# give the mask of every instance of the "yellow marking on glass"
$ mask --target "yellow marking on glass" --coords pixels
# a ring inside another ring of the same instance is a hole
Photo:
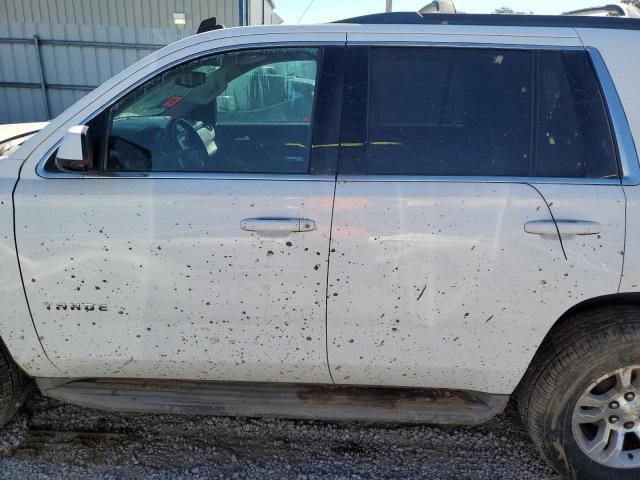
[[[322,144],[312,145],[312,148],[335,148],[340,146],[340,144],[336,144]]]
[[[364,146],[364,143],[341,143],[339,144],[324,144],[312,145],[312,148],[328,148],[347,147],[355,147]]]

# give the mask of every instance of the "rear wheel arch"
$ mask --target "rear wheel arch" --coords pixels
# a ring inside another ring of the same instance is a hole
[[[540,360],[543,355],[544,347],[563,331],[574,321],[576,315],[609,308],[614,308],[623,306],[638,307],[639,314],[640,312],[640,292],[628,292],[624,293],[610,294],[591,298],[582,301],[574,305],[567,310],[553,323],[540,343],[530,363],[527,371]],[[640,314],[637,320],[640,322]],[[526,376],[526,372],[520,384]]]
[[[564,321],[569,317],[577,313],[603,307],[625,305],[631,305],[640,306],[640,292],[625,292],[594,297],[583,301],[569,308],[555,323],[549,333],[559,324]]]
[[[640,294],[626,293],[600,297],[581,302],[568,310],[552,327],[541,344],[514,394],[521,416],[536,446],[550,464],[559,471],[573,478],[637,478],[638,469],[611,469],[585,457],[579,450],[571,429],[571,420],[575,414],[574,407],[583,391],[589,391],[589,385],[611,371],[640,364],[640,303]]]

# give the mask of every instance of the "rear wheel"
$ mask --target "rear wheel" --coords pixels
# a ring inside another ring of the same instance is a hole
[[[4,345],[0,340],[0,428],[2,428],[15,414],[24,400],[25,388],[25,376],[14,363]]]
[[[571,478],[621,480],[640,478],[640,308],[632,306],[616,306],[580,313],[569,318],[553,331],[542,346],[518,390],[518,403],[521,414],[535,444],[549,463],[559,472]]]
[[[614,468],[640,468],[640,399],[639,395],[640,366],[636,365],[609,372],[592,383],[578,399],[572,413],[572,432],[577,444],[585,455],[600,464]]]

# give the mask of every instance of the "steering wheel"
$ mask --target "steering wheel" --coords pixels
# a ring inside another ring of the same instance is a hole
[[[187,120],[180,118],[172,118],[168,126],[168,133],[173,149],[177,163],[182,170],[191,171],[198,171],[205,170],[209,157],[206,147],[204,143],[195,129]]]

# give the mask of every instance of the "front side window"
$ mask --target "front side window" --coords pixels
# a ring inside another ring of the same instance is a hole
[[[104,170],[114,172],[219,172],[242,173],[308,173],[310,161],[312,126],[320,52],[318,48],[275,48],[210,55],[175,67],[152,79],[128,94],[113,106],[108,117],[108,137]]]
[[[366,174],[375,175],[516,176],[607,178],[618,176],[616,157],[606,113],[592,66],[585,52],[562,52],[507,49],[387,47],[370,49],[368,128],[366,142]]]

